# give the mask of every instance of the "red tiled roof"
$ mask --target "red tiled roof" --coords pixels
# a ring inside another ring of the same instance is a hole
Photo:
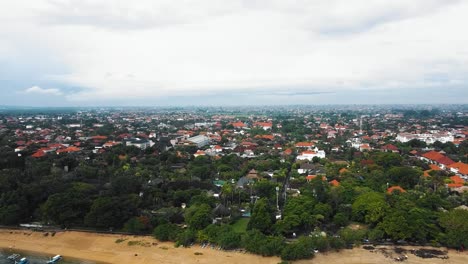
[[[398,149],[395,145],[391,144],[388,144],[384,146],[381,148],[388,150],[394,151],[398,151]]]
[[[46,155],[44,151],[40,150],[38,151],[33,154],[32,153],[32,157],[37,158],[44,157]]]
[[[425,153],[421,156],[426,158],[427,158],[427,159],[435,161],[439,159],[444,157],[445,156],[440,153],[435,151],[432,151]]]
[[[406,192],[402,187],[398,186],[391,186],[393,187],[389,187],[387,190],[387,193],[391,194],[395,191],[398,191],[403,193]]]
[[[240,122],[234,122],[230,123],[233,127],[238,128],[242,128],[247,126],[242,122],[238,121]]]
[[[462,186],[465,182],[461,177],[457,176],[451,176],[450,178],[452,182],[458,184],[462,184]]]
[[[81,151],[81,149],[74,146],[72,146],[62,149],[57,150],[57,153],[66,153],[77,152]]]
[[[310,142],[299,142],[294,145],[297,147],[313,147],[314,145],[314,143]]]
[[[253,125],[255,126],[268,127],[272,127],[272,122],[255,122]]]
[[[262,139],[273,140],[274,138],[274,136],[272,135],[259,135],[255,136],[255,138]]]
[[[104,136],[99,135],[95,136],[90,137],[94,140],[106,140],[107,138],[107,136]]]
[[[455,163],[451,164],[447,167],[452,168],[458,169],[458,172],[462,174],[467,175],[468,173],[468,164],[460,162]]]
[[[316,178],[318,176],[316,175],[309,175],[305,177],[307,178],[306,179],[309,181]],[[324,176],[322,176],[322,181],[326,181],[326,177]]]
[[[336,180],[333,180],[329,182],[332,186],[337,187],[340,185],[340,182],[335,179]]]
[[[450,165],[456,162],[454,162],[454,161],[449,158],[445,156],[444,156],[441,158],[436,160],[436,162],[444,165]]]

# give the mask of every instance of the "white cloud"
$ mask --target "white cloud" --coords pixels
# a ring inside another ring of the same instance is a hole
[[[38,0],[30,7],[30,1],[18,0],[9,8],[0,8],[0,37],[8,41],[5,45],[9,52],[21,43],[30,43],[28,47],[22,44],[16,52],[21,54],[21,49],[46,49],[66,66],[68,74],[46,75],[45,79],[59,81],[86,89],[69,95],[70,100],[141,98],[175,95],[200,94],[224,91],[284,90],[301,88],[301,92],[318,92],[330,90],[409,88],[414,89],[437,85],[468,85],[468,35],[464,33],[464,25],[468,24],[468,1],[448,0],[358,0],[284,1],[250,0],[224,1],[218,0],[198,1],[148,0],[130,1]],[[1,25],[18,25],[13,28]],[[9,23],[1,23],[3,18]]]
[[[52,88],[45,89],[38,86],[33,86],[31,87],[26,89],[22,92],[29,94],[37,94],[50,95],[59,96],[64,94],[58,89]]]

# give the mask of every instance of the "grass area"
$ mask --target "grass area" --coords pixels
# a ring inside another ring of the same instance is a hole
[[[240,233],[245,233],[247,229],[248,221],[249,223],[249,218],[241,218],[235,222],[232,226],[235,232]]]
[[[127,244],[129,246],[138,246],[149,247],[152,245],[148,242],[140,241],[128,241]]]
[[[127,239],[120,238],[116,240],[115,243],[121,243],[127,240]]]

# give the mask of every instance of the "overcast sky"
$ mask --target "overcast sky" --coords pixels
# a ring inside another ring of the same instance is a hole
[[[0,5],[0,105],[61,106],[124,105],[198,105],[386,103],[468,103],[468,1],[464,0],[240,0],[137,0],[1,0]]]

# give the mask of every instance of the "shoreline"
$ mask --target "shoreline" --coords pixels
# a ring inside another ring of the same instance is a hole
[[[161,242],[149,236],[116,235],[71,231],[58,232],[53,236],[49,235],[45,237],[45,232],[39,232],[28,230],[12,230],[2,229],[0,232],[0,248],[7,250],[15,250],[26,252],[37,253],[43,255],[55,255],[59,254],[66,258],[77,260],[90,261],[99,264],[122,263],[137,263],[141,264],[152,263],[185,263],[189,264],[196,263],[217,263],[221,262],[243,264],[247,263],[262,264],[276,264],[281,261],[279,257],[264,257],[247,253],[243,253],[232,251],[224,251],[207,248],[201,248],[198,244],[188,248],[176,248],[173,242]]]
[[[153,263],[180,263],[193,264],[198,263],[217,264],[221,262],[239,264],[276,264],[282,261],[279,257],[266,257],[233,251],[225,251],[208,248],[201,248],[200,244],[187,248],[176,248],[172,242],[160,242],[150,236],[142,236],[106,234],[71,231],[58,232],[53,236],[45,236],[45,232],[37,232],[29,230],[5,229],[0,229],[0,248],[7,250],[15,250],[43,255],[62,255],[65,259],[74,260],[91,261],[97,264],[118,263],[136,263],[140,264]],[[416,248],[434,249],[447,251],[448,259],[434,258],[422,258],[408,253],[408,258],[403,262],[409,264],[468,263],[468,252],[459,252],[445,248],[406,246],[377,246],[375,250],[367,250],[362,247],[357,247],[353,249],[345,249],[338,252],[319,253],[312,259],[295,261],[292,263],[305,264],[336,264],[397,263],[393,260],[378,250],[386,248],[389,252],[399,247],[409,251]]]

